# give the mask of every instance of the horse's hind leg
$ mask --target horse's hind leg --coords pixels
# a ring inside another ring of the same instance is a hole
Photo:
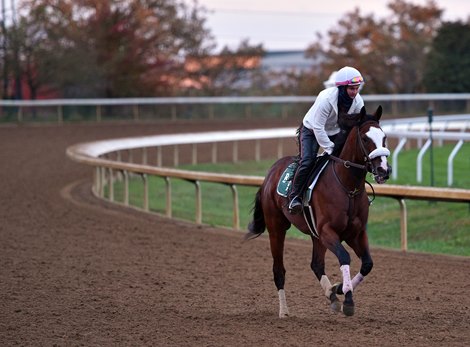
[[[338,298],[337,299],[336,291],[334,291],[330,281],[325,272],[325,259],[326,247],[324,247],[318,239],[312,237],[312,242],[313,246],[312,251],[312,257],[311,268],[320,283],[325,295],[330,301],[330,305],[331,309],[335,312],[339,312],[341,309],[341,304]]]
[[[285,229],[279,226],[286,223],[280,223],[276,226],[272,219],[267,223],[267,227],[269,232],[270,246],[273,259],[273,270],[274,280],[276,287],[278,291],[279,301],[279,318],[286,318],[289,314],[284,288],[285,280],[285,275],[286,271],[284,267],[283,258],[285,236],[288,225]]]

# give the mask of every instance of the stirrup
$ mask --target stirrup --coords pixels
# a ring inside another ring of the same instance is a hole
[[[290,214],[298,214],[302,212],[302,203],[301,199],[297,196],[290,201],[288,208]]]

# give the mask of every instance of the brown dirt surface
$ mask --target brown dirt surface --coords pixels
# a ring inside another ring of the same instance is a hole
[[[94,198],[90,192],[92,169],[69,160],[64,151],[71,144],[101,139],[167,133],[280,126],[266,121],[252,121],[241,124],[212,122],[164,124],[91,124],[27,126],[0,126],[1,189],[0,260],[0,346],[313,346],[338,344],[352,346],[468,346],[470,342],[470,258],[408,253],[373,248],[374,270],[355,292],[356,313],[352,318],[332,313],[310,268],[310,242],[290,239],[286,244],[285,259],[287,271],[286,295],[292,316],[282,320],[278,318],[278,297],[272,278],[272,262],[266,235],[247,243],[241,243],[243,233],[172,220],[112,205]],[[328,254],[327,271],[332,281],[339,280],[340,272],[336,260]],[[358,271],[359,262],[354,256],[351,273]]]

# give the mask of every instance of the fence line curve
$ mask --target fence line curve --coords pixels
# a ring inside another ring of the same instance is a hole
[[[239,215],[237,185],[248,186],[260,186],[265,178],[258,176],[250,176],[191,171],[150,165],[146,165],[146,154],[142,156],[144,163],[139,164],[120,161],[120,152],[131,149],[141,149],[146,152],[147,148],[186,144],[228,142],[233,141],[234,159],[238,156],[236,152],[238,141],[247,140],[274,139],[289,138],[295,136],[295,128],[280,128],[276,129],[268,129],[180,134],[151,136],[108,140],[85,143],[70,146],[66,151],[68,157],[77,162],[95,167],[93,186],[93,193],[101,198],[105,198],[105,186],[109,185],[107,200],[114,202],[114,184],[116,175],[120,173],[124,181],[124,205],[129,205],[129,195],[128,182],[130,174],[141,175],[144,186],[144,210],[149,211],[147,175],[163,177],[166,183],[166,216],[172,218],[171,203],[171,178],[183,179],[194,183],[195,187],[196,213],[195,219],[196,223],[201,223],[202,206],[200,188],[200,181],[224,184],[229,186],[232,192],[233,202],[233,229],[239,229]],[[400,205],[401,245],[402,250],[407,250],[407,215],[405,199],[429,200],[459,202],[470,202],[470,190],[463,189],[404,186],[388,184],[384,185],[373,185],[376,195],[397,199]],[[440,132],[433,134],[438,138],[449,140],[470,141],[470,133]],[[405,133],[401,130],[388,129],[387,135],[403,139],[405,135],[417,138],[426,138],[426,133],[422,131]],[[103,157],[113,152],[117,152],[117,160],[113,160]],[[259,152],[259,144],[254,148]],[[367,187],[368,194],[373,192]],[[283,153],[281,148],[278,153]],[[157,161],[161,164],[161,158]]]

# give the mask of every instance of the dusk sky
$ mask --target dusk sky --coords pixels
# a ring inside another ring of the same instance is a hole
[[[305,49],[307,45],[315,40],[315,33],[320,32],[324,34],[335,25],[344,14],[358,7],[362,15],[373,14],[376,19],[386,17],[390,14],[387,5],[390,1],[380,0],[319,1],[305,0],[292,0],[288,1],[266,0],[198,0],[198,3],[207,9],[207,24],[215,37],[220,49],[224,44],[235,49],[243,38],[248,38],[251,45],[263,43],[265,49],[274,50]],[[447,20],[466,20],[470,15],[470,0],[436,0],[437,5],[444,10],[443,18]],[[406,1],[422,5],[428,2],[424,0]],[[191,0],[185,0],[189,4]]]

